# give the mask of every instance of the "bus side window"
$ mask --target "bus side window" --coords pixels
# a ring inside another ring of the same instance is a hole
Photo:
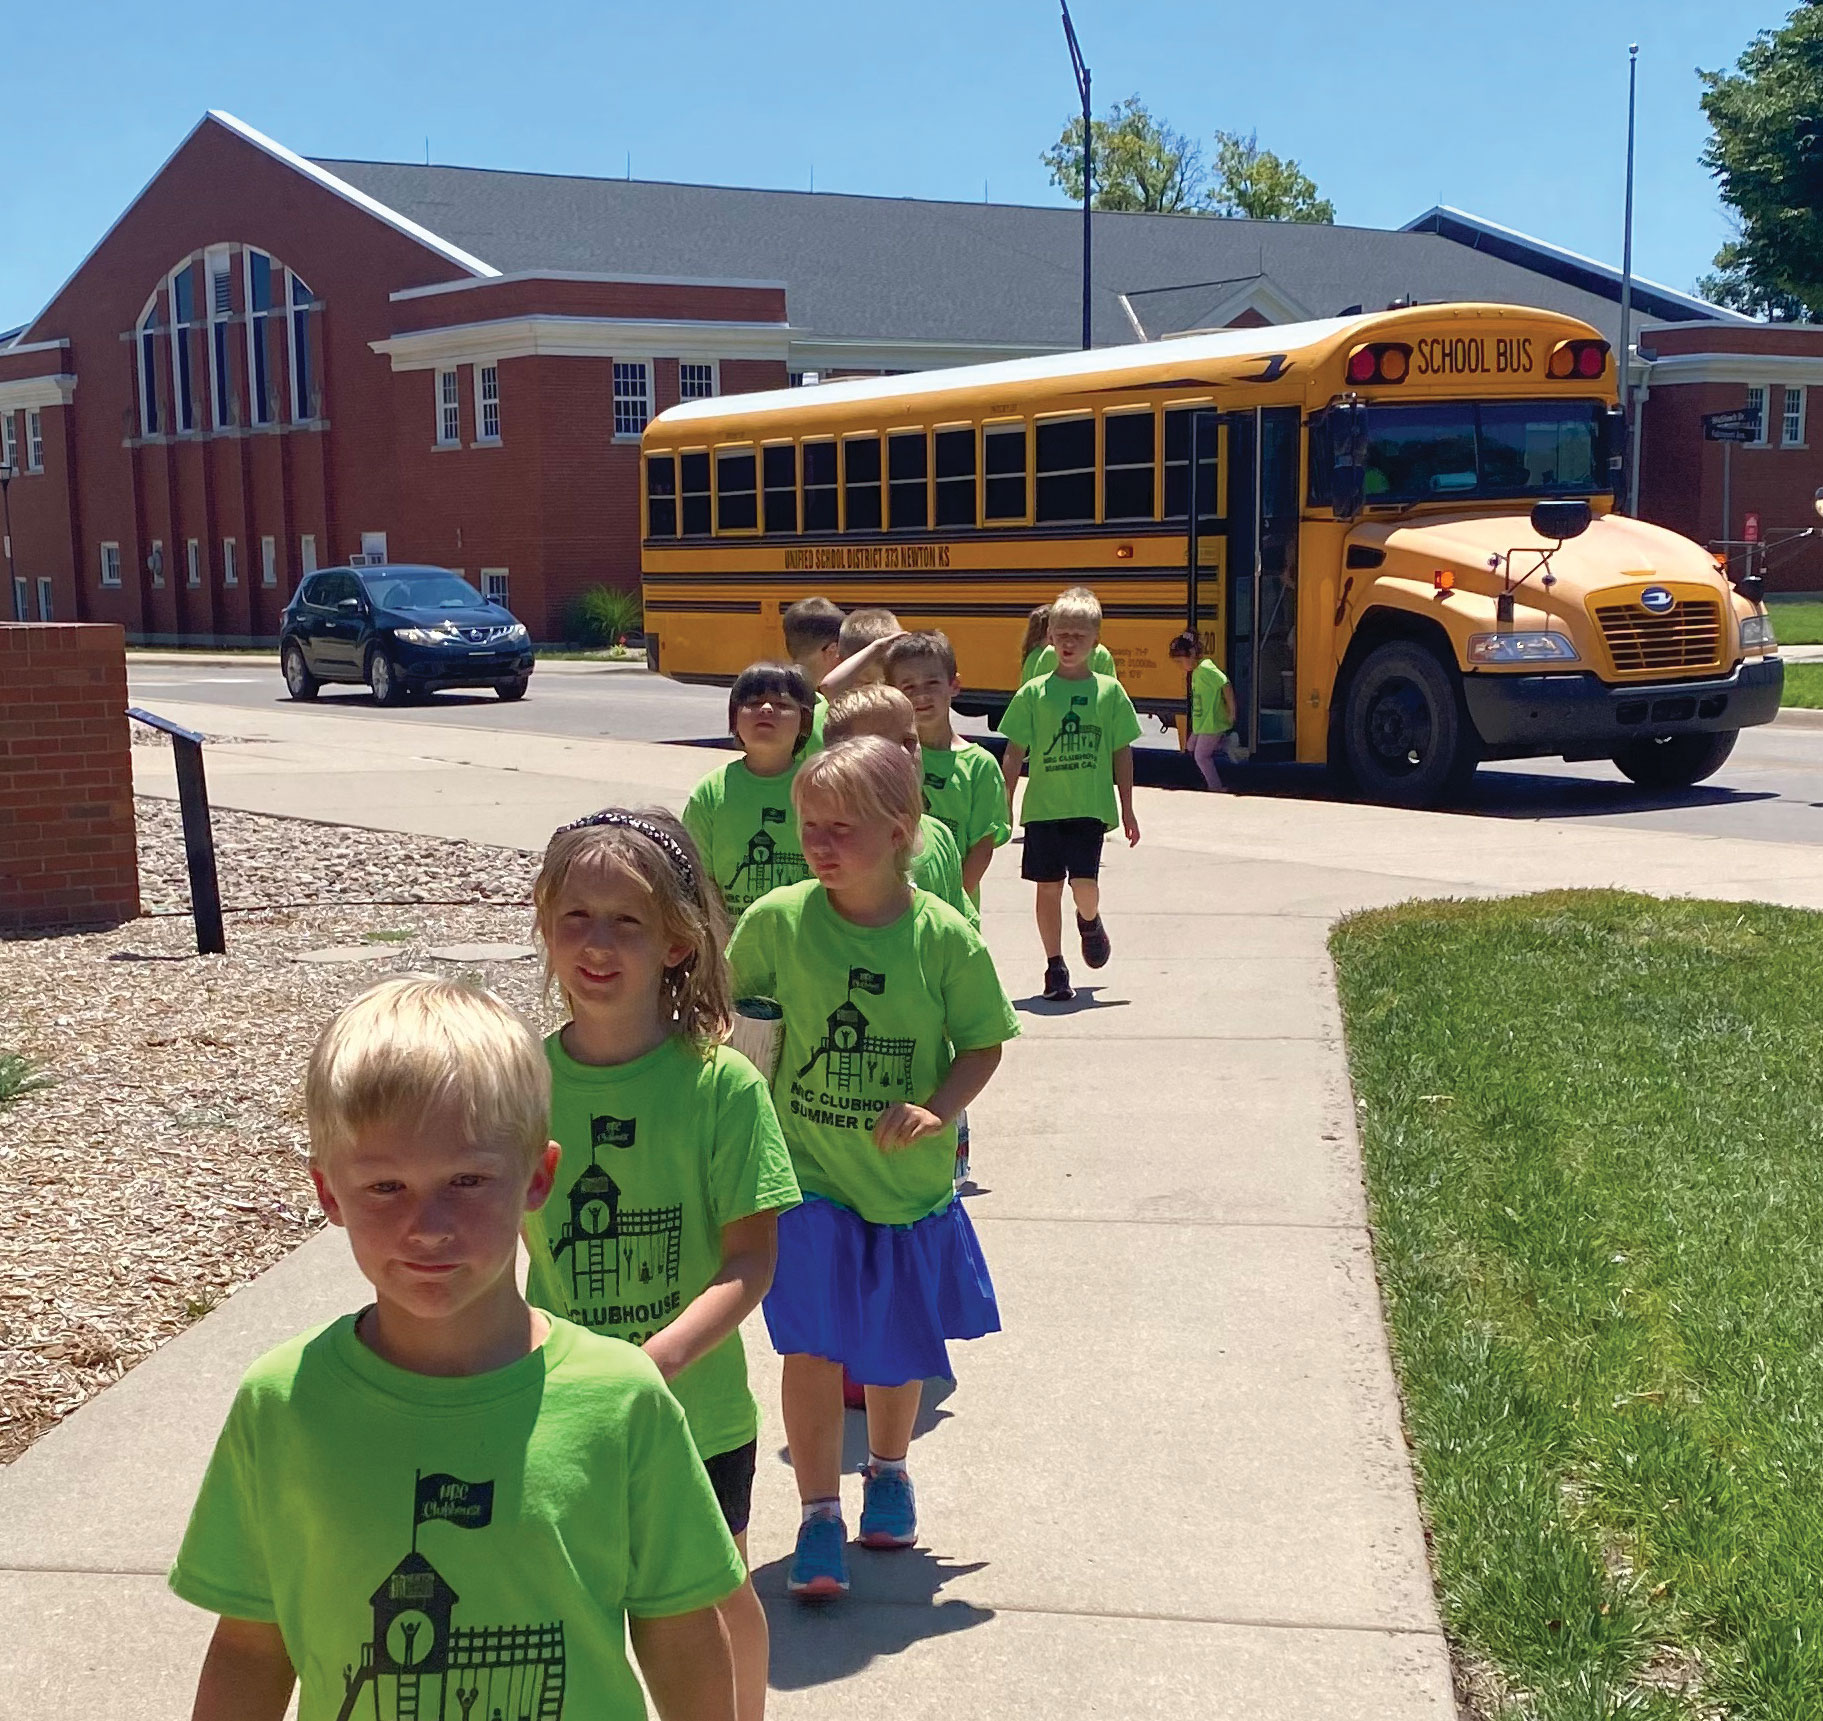
[[[881,500],[881,440],[878,434],[844,438],[843,445],[844,479],[844,531],[868,531],[880,529],[883,523]]]
[[[890,524],[893,529],[926,529],[928,524],[928,496],[927,492],[928,452],[925,432],[891,433],[888,438],[888,467]]]
[[[756,461],[752,448],[717,450],[716,461],[716,526],[720,532],[754,530],[758,523]]]
[[[1108,413],[1104,419],[1104,453],[1103,520],[1108,522],[1130,520],[1149,520],[1156,517],[1155,475],[1156,469],[1156,421],[1150,409],[1140,412]]]
[[[836,447],[833,441],[804,442],[803,451],[804,531],[834,531],[838,528]]]
[[[977,521],[976,498],[976,458],[975,433],[972,427],[938,430],[935,436],[936,524],[940,527],[973,528]]]
[[[676,459],[672,454],[648,456],[646,464],[646,481],[649,537],[675,537],[678,528]]]
[[[681,457],[681,511],[682,531],[685,536],[708,536],[711,530],[710,463],[707,451],[685,452]]]
[[[767,533],[794,533],[798,532],[797,451],[794,444],[767,445],[762,451],[764,528]]]
[[[1094,521],[1096,451],[1094,418],[1086,416],[1038,422],[1035,434],[1036,495],[1035,521],[1042,523],[1087,522]]]
[[[1023,522],[1027,518],[1026,449],[1026,428],[1022,425],[990,427],[984,433],[985,501],[984,518],[988,520]]]
[[[1206,519],[1217,517],[1217,491],[1216,474],[1219,445],[1219,427],[1214,409],[1205,407],[1166,410],[1164,435],[1165,469],[1164,515],[1168,519],[1186,518],[1190,419],[1193,412],[1204,414],[1199,432],[1197,493],[1199,518]]]

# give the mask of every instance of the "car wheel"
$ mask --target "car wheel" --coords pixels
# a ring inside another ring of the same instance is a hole
[[[530,676],[526,675],[494,683],[497,696],[504,701],[516,701],[524,698],[529,688]]]
[[[1705,734],[1690,734],[1632,743],[1615,754],[1614,764],[1637,785],[1658,790],[1688,788],[1714,774],[1729,757],[1738,737],[1738,730]]]
[[[384,648],[375,647],[369,654],[367,680],[376,703],[392,707],[403,701],[406,690],[390,657]]]
[[[282,671],[290,697],[297,701],[308,701],[316,699],[321,683],[310,671],[300,646],[294,641],[287,644],[282,655]]]
[[[1349,677],[1342,726],[1344,765],[1358,792],[1368,800],[1397,806],[1428,807],[1459,798],[1468,787],[1479,759],[1479,741],[1460,695],[1455,673],[1424,645],[1396,639],[1374,648]]]

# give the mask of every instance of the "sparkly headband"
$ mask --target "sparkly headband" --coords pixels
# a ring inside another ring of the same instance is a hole
[[[670,833],[647,819],[615,809],[605,809],[560,827],[556,835],[593,827],[611,827],[629,829],[647,838],[666,854],[687,890],[694,893],[697,888],[696,870],[683,846]]]

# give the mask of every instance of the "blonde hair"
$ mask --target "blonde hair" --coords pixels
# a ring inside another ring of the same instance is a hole
[[[896,851],[900,871],[905,872],[922,846],[920,825],[923,814],[921,768],[904,748],[870,733],[837,742],[814,755],[800,767],[792,784],[793,805],[802,820],[805,799],[816,794],[833,800],[858,823],[901,822],[909,829],[909,840]]]
[[[1102,608],[1093,590],[1083,586],[1075,586],[1060,593],[1050,606],[1048,627],[1073,624],[1090,627],[1098,634],[1102,625]]]
[[[838,648],[843,659],[854,655],[864,647],[882,639],[893,637],[903,631],[895,615],[884,607],[864,607],[849,612],[842,622],[838,637]]]
[[[609,808],[557,831],[549,842],[533,892],[536,929],[545,954],[545,991],[560,985],[552,965],[551,948],[558,902],[576,869],[617,868],[631,876],[647,893],[658,911],[662,941],[687,946],[685,959],[664,971],[659,1005],[676,1029],[702,1054],[726,1040],[733,1021],[731,982],[724,951],[730,933],[724,908],[688,830],[666,810]]]
[[[319,1036],[306,1067],[305,1103],[312,1162],[322,1166],[375,1125],[419,1119],[454,1105],[470,1145],[518,1151],[530,1165],[548,1144],[551,1085],[548,1063],[536,1035],[508,1005],[477,987],[439,979],[412,977],[388,980],[370,988],[341,1011]]]
[[[861,686],[842,695],[832,702],[825,718],[824,734],[826,746],[867,735],[876,736],[901,746],[907,732],[916,737],[916,716],[909,698],[899,689],[881,683]]]

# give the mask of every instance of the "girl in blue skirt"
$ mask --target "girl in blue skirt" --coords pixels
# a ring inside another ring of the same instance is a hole
[[[843,1368],[866,1387],[869,1453],[859,1537],[870,1548],[910,1547],[917,1539],[915,1500],[905,1464],[925,1378],[950,1374],[946,1342],[999,1330],[993,1287],[965,1208],[952,1198],[957,1117],[989,1081],[1018,1025],[982,939],[953,908],[907,882],[923,809],[919,770],[905,751],[871,735],[840,743],[802,764],[792,790],[810,880],[770,892],[745,912],[728,948],[736,995],[769,995],[781,1003],[786,1030],[773,1093],[805,1201],[780,1217],[778,1267],[763,1306],[771,1338],[784,1357],[783,1413],[803,1514],[788,1587],[802,1598],[833,1597],[849,1588],[840,1493]]]

